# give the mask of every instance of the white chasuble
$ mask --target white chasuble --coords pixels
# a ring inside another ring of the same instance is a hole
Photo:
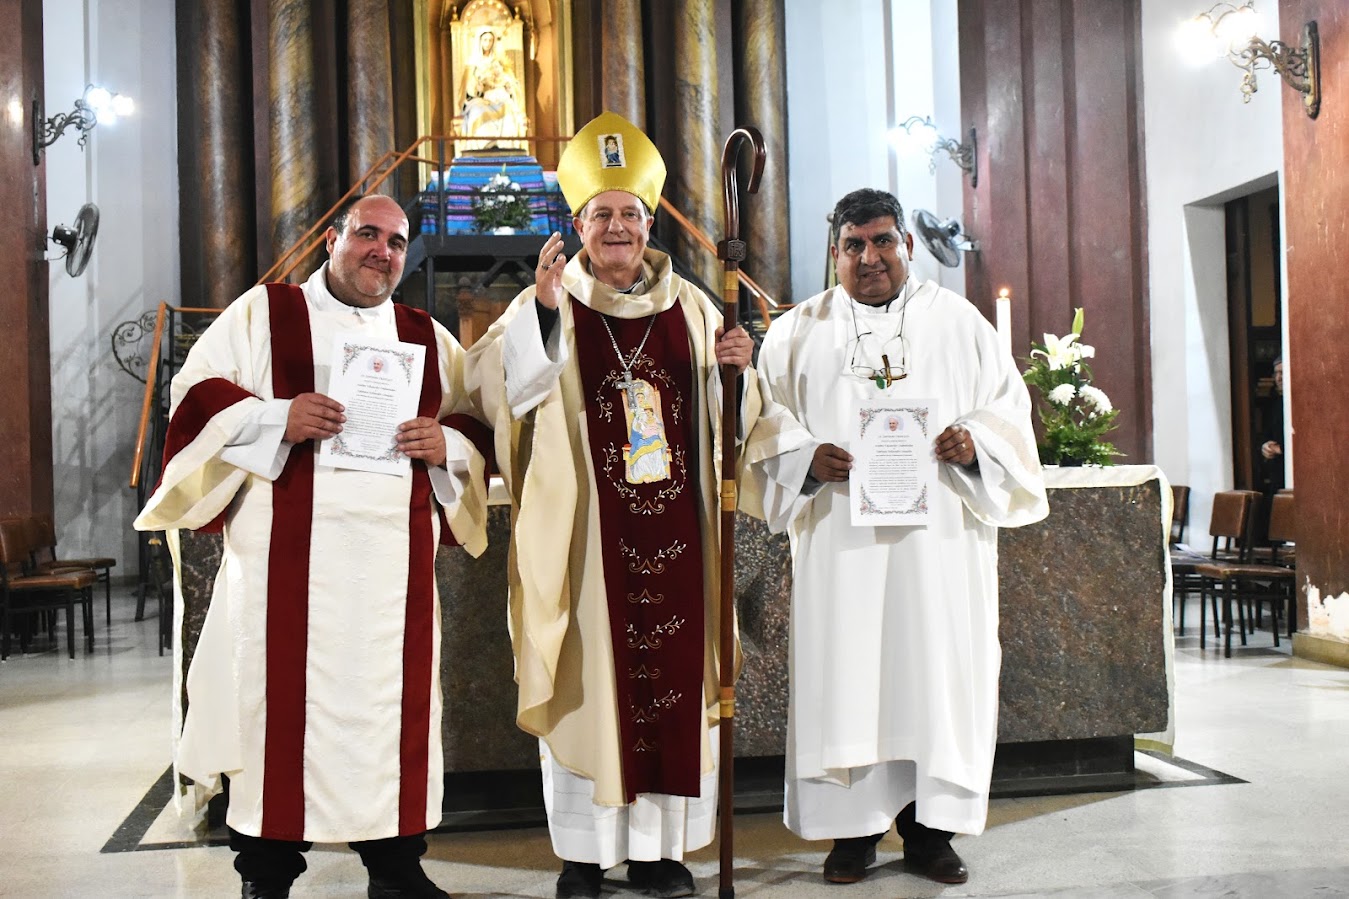
[[[175,756],[177,771],[194,781],[197,801],[220,789],[222,773],[230,780],[229,826],[245,834],[288,840],[357,841],[423,832],[441,821],[442,778],[439,602],[433,565],[445,515],[455,536],[475,555],[484,548],[485,500],[481,457],[460,434],[447,428],[447,467],[432,474],[418,461],[404,477],[319,466],[314,442],[291,446],[280,441],[290,397],[326,388],[334,335],[342,330],[424,344],[427,359],[418,414],[445,422],[462,401],[461,351],[451,335],[420,312],[390,303],[360,311],[337,302],[326,290],[325,265],[301,289],[285,285],[254,288],[225,310],[199,340],[173,383],[173,406],[164,477],[135,525],[144,531],[224,525],[223,557],[187,681],[187,709]]]
[[[793,551],[786,819],[790,829],[810,839],[882,833],[903,805],[919,796],[918,820],[937,829],[973,833],[983,830],[996,735],[1000,657],[998,637],[997,528],[1032,523],[1048,513],[1030,420],[1028,394],[1011,357],[1000,351],[995,330],[967,300],[932,284],[909,281],[907,308],[875,309],[854,302],[838,287],[798,305],[772,325],[760,352],[759,368],[766,413],[783,406],[799,426],[750,436],[742,506],[763,515],[774,531],[788,531]],[[977,449],[978,469],[940,463],[927,526],[858,526],[850,524],[848,484],[831,483],[802,491],[813,452],[822,442],[848,447],[853,403],[936,398],[934,436],[953,423],[967,427]],[[870,333],[890,341],[891,365],[902,359],[907,376],[884,387],[854,373],[856,344]],[[851,817],[858,832],[840,832],[840,820]]]

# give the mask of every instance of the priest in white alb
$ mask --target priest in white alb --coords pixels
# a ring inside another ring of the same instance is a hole
[[[442,799],[440,608],[434,566],[437,543],[456,540],[476,556],[485,546],[485,487],[482,457],[458,429],[470,426],[453,414],[467,407],[462,380],[462,351],[453,336],[422,311],[391,302],[408,249],[408,222],[400,206],[388,197],[370,196],[344,208],[326,234],[330,259],[302,285],[258,285],[235,300],[199,338],[174,380],[163,477],[135,524],[139,530],[167,530],[173,548],[180,529],[224,530],[223,557],[186,683],[187,706],[174,763],[199,800],[229,784],[227,822],[244,898],[286,897],[312,842],[349,842],[367,866],[371,899],[446,897],[421,869],[425,831],[440,824]],[[355,428],[379,430],[326,394],[339,365],[365,365],[379,375],[389,359],[411,394],[419,354],[421,367],[415,417],[387,429],[368,452],[395,463],[395,474],[330,466],[320,459],[319,445]]]
[[[912,245],[899,202],[889,193],[866,189],[847,194],[835,207],[832,248],[840,285],[808,299],[771,324],[757,364],[766,411],[785,406],[796,426],[750,433],[741,509],[764,517],[773,531],[789,533],[793,556],[785,822],[803,838],[835,840],[822,871],[826,882],[853,883],[865,877],[878,843],[894,821],[903,843],[906,868],[942,883],[964,883],[969,873],[950,841],[954,833],[979,834],[985,825],[997,726],[999,676],[997,530],[1042,520],[1048,510],[1032,429],[1028,394],[1010,354],[1000,348],[996,332],[968,300],[909,274]],[[847,450],[864,409],[907,401],[932,400],[928,432],[936,473],[925,497],[925,524],[853,524],[849,487],[855,457]]]

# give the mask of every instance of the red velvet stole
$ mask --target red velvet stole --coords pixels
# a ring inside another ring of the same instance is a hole
[[[603,567],[614,656],[625,795],[630,803],[640,793],[699,796],[704,656],[703,564],[699,526],[698,467],[692,367],[687,324],[678,305],[658,315],[632,375],[655,386],[659,392],[667,441],[672,453],[669,479],[633,485],[627,482],[623,448],[631,442],[621,391],[615,386],[624,376],[601,315],[573,299],[576,346],[597,492]],[[607,318],[626,360],[641,342],[651,318],[627,320]]]

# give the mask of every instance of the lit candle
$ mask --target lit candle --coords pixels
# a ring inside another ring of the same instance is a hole
[[[1001,345],[1007,354],[1011,356],[1012,348],[1010,288],[1004,287],[999,290],[996,300],[996,325]]]

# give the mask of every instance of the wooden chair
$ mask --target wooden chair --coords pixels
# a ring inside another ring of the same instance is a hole
[[[58,573],[32,573],[28,570],[32,550],[30,525],[23,519],[0,520],[0,644],[0,660],[8,658],[15,615],[21,613],[55,612],[65,609],[68,651],[71,658],[75,657],[74,608],[80,604],[87,650],[93,651],[92,585],[96,582],[96,574],[89,570]],[[27,628],[20,632],[21,651],[27,647]],[[54,627],[49,626],[49,633],[54,633]]]
[[[1206,645],[1206,604],[1209,598],[1204,591],[1205,581],[1199,571],[1199,566],[1220,561],[1242,561],[1247,548],[1254,498],[1260,495],[1253,491],[1234,490],[1218,492],[1214,495],[1209,526],[1213,544],[1208,557],[1192,553],[1186,558],[1177,560],[1173,551],[1173,594],[1178,581],[1183,583],[1186,594],[1197,592],[1201,599],[1201,648]],[[1216,595],[1211,599],[1216,632],[1218,627],[1218,601]],[[1184,597],[1181,601],[1181,625],[1183,630]],[[1242,640],[1245,635],[1243,618]]]
[[[1279,614],[1281,607],[1286,607],[1290,639],[1294,631],[1296,615],[1294,590],[1296,574],[1293,568],[1260,561],[1216,559],[1196,566],[1195,572],[1204,581],[1201,593],[1201,610],[1205,608],[1210,596],[1214,604],[1215,629],[1218,625],[1218,601],[1222,603],[1222,621],[1226,626],[1224,641],[1224,657],[1231,657],[1232,609],[1235,603],[1240,624],[1241,645],[1246,645],[1247,623],[1246,607],[1250,604],[1254,612],[1253,621],[1258,625],[1260,604],[1268,601],[1270,605],[1274,646],[1280,645]],[[1295,535],[1295,519],[1292,494],[1278,494],[1272,499],[1269,520],[1270,539],[1291,542]],[[1201,611],[1201,646],[1203,642]]]
[[[1185,533],[1188,520],[1189,486],[1171,485],[1173,505],[1168,543],[1172,573],[1173,620],[1177,622],[1177,633],[1183,633],[1186,601],[1190,595],[1198,595],[1199,585],[1197,577],[1193,574],[1194,566],[1207,558],[1189,549],[1184,543]]]
[[[1267,544],[1262,546],[1253,546],[1250,555],[1251,560],[1290,567],[1296,567],[1296,548],[1291,536],[1277,536],[1280,534],[1293,535],[1293,489],[1279,490],[1270,500],[1268,512],[1269,518],[1266,529]],[[1276,514],[1280,517],[1280,521],[1275,522]]]
[[[57,556],[57,542],[54,521],[51,515],[35,515],[30,518],[35,528],[33,558],[37,571],[58,572],[81,570],[91,570],[95,572],[98,581],[104,585],[105,599],[105,619],[107,627],[111,625],[111,604],[110,571],[117,563],[115,558],[101,557],[62,559]]]
[[[1215,493],[1211,514],[1209,529],[1213,539],[1212,548],[1207,555],[1174,541],[1169,550],[1172,579],[1173,607],[1179,611],[1175,617],[1179,634],[1184,633],[1186,604],[1189,596],[1202,596],[1203,578],[1196,573],[1197,566],[1218,559],[1242,559],[1248,547],[1249,519],[1253,498],[1260,495],[1254,491],[1235,490]],[[1188,515],[1189,488],[1173,486],[1174,502],[1184,504]],[[1201,607],[1201,648],[1206,640],[1204,611]],[[1175,505],[1173,505],[1172,526],[1173,538],[1177,531]],[[1185,519],[1181,518],[1182,534]],[[1215,600],[1215,623],[1217,605]],[[1183,491],[1179,496],[1174,491]]]
[[[1190,488],[1184,485],[1171,485],[1173,504],[1169,542],[1171,545],[1184,544],[1189,512],[1188,507],[1189,502]]]

